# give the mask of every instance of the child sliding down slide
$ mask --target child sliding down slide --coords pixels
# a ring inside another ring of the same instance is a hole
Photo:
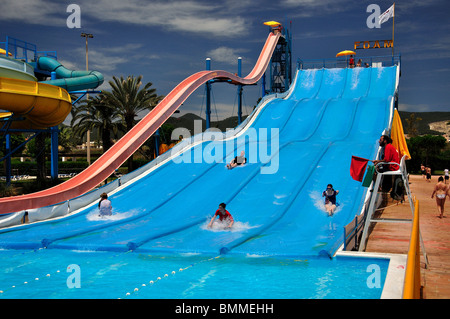
[[[212,218],[209,224],[208,223],[208,228],[211,228],[216,220],[217,216],[219,216],[219,221],[224,222],[227,224],[226,228],[230,228],[234,225],[234,220],[230,213],[224,208],[226,208],[226,204],[225,203],[221,203],[220,205],[219,203],[219,207]]]

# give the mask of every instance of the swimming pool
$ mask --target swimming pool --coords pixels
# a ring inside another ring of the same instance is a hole
[[[39,299],[94,299],[98,298],[119,299],[254,299],[377,299],[381,297],[389,264],[389,259],[336,257],[331,259],[322,257],[289,258],[231,255],[208,256],[203,254],[157,255],[131,252],[125,253],[73,251],[54,249],[41,249],[36,251],[4,250],[0,251],[0,298]]]

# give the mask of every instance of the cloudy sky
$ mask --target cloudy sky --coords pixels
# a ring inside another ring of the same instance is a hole
[[[61,63],[70,69],[85,70],[85,39],[80,37],[81,32],[92,33],[95,37],[89,40],[89,68],[103,73],[106,80],[100,89],[109,89],[108,81],[114,76],[143,75],[144,82],[152,82],[158,94],[165,95],[184,79],[194,73],[205,69],[205,58],[212,58],[212,68],[237,73],[237,57],[243,57],[243,76],[249,73],[257,59],[269,31],[262,22],[272,20],[278,21],[288,27],[293,37],[292,55],[294,63],[298,59],[321,59],[332,58],[341,50],[352,49],[355,41],[390,39],[392,35],[392,19],[377,28],[369,28],[366,23],[372,11],[367,12],[367,7],[371,4],[379,5],[382,13],[392,5],[393,1],[305,0],[225,0],[220,2],[200,0],[126,0],[0,0],[0,43],[9,36],[36,44],[38,50],[56,50]],[[446,0],[401,0],[396,2],[395,21],[395,51],[402,55],[402,73],[399,98],[400,110],[409,111],[450,111],[450,2]],[[218,83],[213,85],[212,105],[213,109],[212,120],[225,118],[237,114],[237,90],[235,86]],[[204,117],[205,103],[205,90],[200,88],[181,106],[181,115],[190,112]],[[256,86],[244,87],[243,114],[249,114],[261,93],[261,83]],[[68,28],[67,19],[71,13],[66,8],[73,3],[81,8],[81,28]],[[391,55],[391,49],[358,50],[358,56]]]

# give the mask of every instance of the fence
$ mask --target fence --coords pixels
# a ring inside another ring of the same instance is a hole
[[[353,221],[348,224],[344,227],[344,246],[343,250],[346,251],[357,250],[362,229],[364,225],[364,214],[360,214],[362,215],[356,215]]]
[[[297,61],[297,69],[310,69],[333,68],[345,68],[349,66],[349,62],[348,57],[338,57],[340,58],[318,59],[309,59],[305,60],[299,59]],[[356,58],[362,60],[362,67],[384,67],[388,66],[399,65],[401,61],[401,55],[391,55],[387,56],[360,57]]]

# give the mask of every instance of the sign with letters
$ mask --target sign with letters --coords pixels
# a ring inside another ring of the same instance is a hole
[[[355,41],[354,44],[354,50],[363,49],[368,49],[387,48],[393,48],[394,46],[393,40],[374,40],[370,41]]]

